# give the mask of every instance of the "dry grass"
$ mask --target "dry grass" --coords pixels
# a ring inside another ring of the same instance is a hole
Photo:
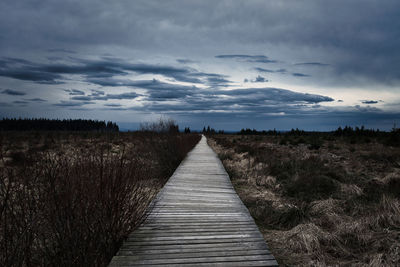
[[[151,200],[166,181],[187,153],[199,140],[199,135],[177,135],[146,133],[110,133],[106,134],[88,133],[32,133],[4,132],[0,135],[0,266],[105,266],[117,251],[125,237],[140,223]]]
[[[317,140],[310,140],[309,136],[299,136],[294,140],[284,136],[244,136],[214,135],[208,142],[220,156],[239,195],[246,205],[262,231],[272,252],[281,265],[314,266],[348,265],[355,266],[400,266],[400,149],[376,140],[359,143],[351,142],[345,138],[331,138],[327,140],[317,136]]]

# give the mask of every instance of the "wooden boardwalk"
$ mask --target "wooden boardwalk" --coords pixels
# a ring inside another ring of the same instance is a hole
[[[202,266],[276,266],[277,263],[269,251],[267,246],[253,219],[233,188],[228,175],[218,157],[208,145],[204,136],[201,140],[180,165],[157,196],[152,209],[148,217],[140,227],[132,233],[124,243],[117,255],[113,257],[110,266]]]

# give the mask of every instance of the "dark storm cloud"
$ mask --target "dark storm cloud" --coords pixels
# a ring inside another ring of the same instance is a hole
[[[20,80],[31,81],[41,83],[55,84],[59,83],[55,80],[61,79],[63,77],[61,75],[44,72],[37,71],[31,70],[17,69],[1,70],[0,68],[0,76],[17,79]]]
[[[135,92],[130,92],[126,93],[115,94],[97,95],[79,96],[75,96],[71,97],[72,100],[83,101],[103,100],[106,101],[111,99],[114,100],[122,100],[127,99],[129,100],[137,98],[140,95]]]
[[[285,73],[287,72],[286,69],[279,69],[275,70],[267,69],[259,67],[257,67],[253,69],[260,72],[269,73]]]
[[[208,77],[207,80],[206,84],[211,85],[209,86],[214,86],[225,87],[229,86],[230,83],[232,83],[231,81],[224,78],[218,77]]]
[[[98,96],[105,95],[105,92],[101,90],[97,90],[93,89],[92,88],[91,93],[92,91],[91,96]]]
[[[178,63],[185,64],[195,63],[198,62],[193,60],[187,59],[178,59],[176,60]]]
[[[235,54],[231,55],[219,55],[215,56],[216,58],[223,59],[236,59],[240,61],[256,63],[276,63],[279,61],[269,59],[267,56],[263,55],[248,55]]]
[[[100,79],[90,79],[89,81],[92,83],[104,86],[117,87],[121,86],[141,88],[146,89],[150,89],[163,90],[167,89],[186,90],[192,88],[197,88],[194,86],[190,86],[174,84],[163,82],[156,79],[148,80],[133,80],[123,79],[107,78],[104,78]]]
[[[298,77],[312,77],[310,75],[301,73],[292,73],[293,76]]]
[[[239,89],[219,91],[218,94],[236,97],[250,97],[256,100],[262,101],[266,100],[274,103],[278,102],[287,103],[298,103],[302,102],[307,103],[311,103],[330,102],[335,100],[330,97],[314,94],[303,93],[295,92],[290,90],[277,88],[249,88],[245,89]]]
[[[202,50],[221,52],[220,47],[224,47],[226,51],[239,51],[246,47],[245,52],[236,54],[223,54],[221,58],[233,58],[246,61],[267,62],[272,61],[264,56],[259,57],[249,54],[249,51],[263,51],[276,48],[271,57],[277,57],[285,51],[292,51],[293,60],[298,61],[307,52],[317,50],[319,61],[309,63],[330,62],[334,76],[355,75],[383,83],[399,81],[400,73],[400,54],[396,52],[400,44],[398,36],[400,2],[396,0],[356,0],[320,1],[316,0],[298,1],[284,1],[278,5],[273,1],[183,1],[128,1],[121,3],[117,2],[88,0],[77,3],[69,0],[58,2],[47,0],[37,2],[33,5],[30,1],[20,2],[2,0],[0,6],[0,51],[17,51],[58,50],[52,53],[65,53],[64,46],[73,51],[85,53],[93,48],[105,48],[109,51],[116,47],[129,48],[147,55],[164,53],[172,55],[191,54],[202,56]]]
[[[362,103],[363,104],[375,104],[379,103],[379,101],[371,100],[365,100],[361,101]]]
[[[53,53],[61,53],[76,54],[76,52],[68,49],[58,48],[52,48],[54,49],[49,49],[46,51]]]
[[[11,107],[12,105],[10,103],[6,102],[0,102],[0,107]]]
[[[32,102],[39,102],[37,103],[42,102],[47,102],[47,100],[40,98],[33,98],[29,99],[24,99],[24,100]]]
[[[13,101],[14,104],[20,104],[25,105],[29,103],[30,102],[24,101],[19,100],[17,101]]]
[[[94,99],[94,97],[88,96],[75,96],[71,97],[72,100],[81,101],[89,101]]]
[[[43,65],[37,68],[39,72],[40,71],[44,73],[67,74],[78,74],[90,76],[105,75],[125,75],[128,73],[122,70],[117,67],[114,67],[106,65],[105,62],[100,61],[98,62],[93,62],[83,65],[68,65],[64,64],[54,65]]]
[[[9,89],[5,89],[0,92],[3,94],[4,94],[15,96],[21,96],[26,95],[26,93],[21,91],[18,91]]]
[[[276,72],[274,70],[266,69],[258,67],[254,68],[254,69],[260,72],[272,73]]]
[[[111,107],[121,107],[122,105],[121,104],[111,103],[108,103],[104,104],[104,106]]]
[[[90,60],[70,58],[74,60],[73,64],[46,64],[34,63],[26,60],[12,59],[6,59],[5,63],[0,69],[0,76],[23,80],[28,80],[38,82],[58,83],[62,79],[64,74],[72,74],[85,76],[87,80],[94,79],[110,78],[116,76],[125,76],[131,72],[139,74],[146,74],[161,75],[181,82],[198,83],[207,83],[215,85],[228,83],[231,82],[225,79],[228,76],[212,73],[207,73],[198,71],[192,68],[153,64],[135,64],[123,61],[117,58],[105,58],[97,60]],[[111,85],[103,84],[106,86],[113,86]],[[16,67],[15,63],[19,63]]]
[[[95,104],[94,102],[88,101],[67,101],[61,100],[59,103],[53,104],[54,106],[63,107],[78,107],[89,104]]]
[[[244,116],[251,117],[258,117],[262,114],[270,114],[307,112],[308,109],[312,109],[315,103],[329,102],[334,100],[329,97],[318,95],[300,93],[278,88],[248,88],[244,89],[224,90],[201,90],[193,92],[187,97],[182,98],[182,96],[173,99],[178,102],[167,103],[168,96],[163,96],[159,99],[154,91],[147,99],[149,101],[142,107],[133,107],[125,109],[146,112],[164,112],[172,114],[181,114],[188,113],[196,115],[203,113],[207,113],[211,118],[213,113],[223,114],[234,113],[240,113]]]
[[[85,92],[81,90],[73,89],[68,89],[64,90],[66,92],[70,95],[85,95]]]
[[[107,94],[103,96],[92,97],[93,100],[102,100],[119,99],[119,100],[126,99],[130,99],[128,100],[134,99],[140,96],[140,95],[135,92],[127,92],[129,93],[113,94]]]
[[[183,98],[187,96],[191,95],[197,90],[199,90],[199,88],[192,86],[181,85],[168,83],[159,81],[155,79],[151,80],[138,80],[134,81],[130,80],[112,79],[91,79],[90,82],[100,85],[105,86],[109,86],[116,87],[120,86],[147,89],[149,99],[156,99],[160,101],[165,100],[169,100],[175,98]],[[107,98],[108,94],[107,96],[94,98],[95,99]]]
[[[189,104],[196,104],[198,100],[205,100],[215,98],[213,101],[218,101],[215,105],[226,104],[237,104],[243,101],[250,104],[265,101],[272,103],[287,103],[299,102],[310,103],[329,102],[334,100],[329,97],[312,94],[299,93],[288,90],[276,88],[253,88],[228,90],[214,89],[203,89],[193,86],[187,86],[167,83],[156,80],[145,80],[137,81],[110,79],[102,79],[100,80],[91,80],[92,83],[100,84],[110,86],[122,86],[146,89],[147,91],[147,100],[156,101],[165,101],[173,99],[177,99],[187,101],[193,101]],[[82,97],[77,96],[72,98],[76,100],[103,100],[112,99],[109,94],[105,96],[97,97],[88,96]],[[223,96],[229,96],[229,99],[223,99]],[[200,103],[203,104],[207,107],[208,103]]]
[[[330,64],[323,63],[317,62],[306,62],[302,63],[297,63],[293,65],[300,66],[314,66],[323,67],[330,66]]]
[[[269,81],[265,78],[259,75],[255,78],[256,79],[251,82],[253,82],[260,83],[258,82],[264,83],[262,82],[267,82]]]
[[[135,80],[137,81],[108,78],[91,80],[92,83],[116,87],[119,86],[146,89],[145,93],[139,94],[135,92],[118,94],[73,96],[70,100],[83,101],[135,99],[140,96],[143,98],[139,101],[145,104],[141,106],[132,109],[145,112],[161,112],[163,108],[166,113],[186,112],[207,112],[211,110],[221,110],[225,111],[253,113],[255,115],[260,112],[268,112],[272,113],[281,112],[286,112],[293,109],[298,110],[308,108],[309,105],[324,102],[329,102],[334,101],[332,98],[315,94],[306,94],[278,88],[250,88],[223,90],[214,87],[204,88],[167,83],[155,79],[151,80]],[[175,102],[166,103],[173,100]]]

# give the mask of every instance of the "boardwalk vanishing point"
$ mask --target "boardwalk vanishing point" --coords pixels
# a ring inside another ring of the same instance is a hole
[[[253,219],[233,188],[230,179],[217,155],[208,145],[204,136],[180,165],[157,196],[148,217],[136,230],[131,233],[111,262],[109,266],[278,266],[277,262],[269,251],[264,239]]]

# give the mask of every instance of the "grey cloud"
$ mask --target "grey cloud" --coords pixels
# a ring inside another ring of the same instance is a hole
[[[193,60],[187,59],[178,59],[176,60],[178,63],[185,64],[195,63],[198,62]]]
[[[15,79],[26,80],[37,82],[58,83],[56,80],[61,80],[65,74],[85,75],[86,79],[107,78],[119,75],[123,76],[133,72],[140,74],[156,74],[175,79],[176,81],[194,83],[214,83],[218,77],[222,83],[229,82],[223,79],[227,76],[213,73],[206,73],[198,71],[192,68],[184,67],[177,67],[165,65],[149,64],[136,64],[125,62],[117,58],[105,58],[98,60],[91,60],[71,58],[75,64],[40,64],[31,62],[26,60],[10,59],[6,58],[4,65],[0,70],[0,76],[10,77]],[[14,65],[19,62],[18,66]]]
[[[299,93],[288,90],[276,88],[247,88],[245,89],[223,90],[200,90],[192,94],[187,98],[178,98],[179,104],[171,104],[160,101],[156,98],[149,98],[150,102],[143,107],[134,107],[130,109],[151,112],[158,112],[163,111],[176,114],[185,113],[197,114],[202,112],[207,113],[223,113],[228,112],[249,114],[245,116],[258,116],[262,113],[276,113],[283,112],[288,113],[307,112],[307,109],[313,109],[312,104],[334,100],[329,97],[319,95]]]
[[[231,82],[231,81],[224,78],[218,77],[208,77],[207,80],[207,84],[213,86],[218,86],[220,87],[224,86],[228,86]]]
[[[272,112],[280,107],[287,111],[289,109],[299,109],[311,104],[334,101],[332,98],[314,94],[306,94],[278,88],[250,88],[227,90],[223,90],[216,88],[201,89],[194,86],[186,86],[167,83],[156,80],[139,80],[135,81],[115,79],[100,79],[91,82],[95,83],[106,84],[109,86],[124,86],[145,89],[146,93],[143,94],[145,103],[145,107],[137,107],[133,109],[140,109],[147,112],[157,112],[164,108],[166,112],[176,112],[186,110],[198,111],[205,110],[215,110],[222,109],[234,112],[240,111],[245,112]],[[132,91],[132,93],[116,94],[108,94],[100,96],[75,96],[70,99],[74,100],[85,101],[118,99],[134,99],[140,95]],[[179,101],[178,104],[163,104],[169,100]],[[303,107],[299,106],[301,103]]]
[[[70,95],[85,95],[85,92],[81,90],[73,89],[68,89],[64,90],[66,92]]]
[[[30,103],[26,101],[22,101],[18,100],[19,101],[13,101],[14,104],[23,104],[24,105]]]
[[[94,104],[94,102],[88,101],[67,101],[61,100],[59,103],[53,104],[54,106],[63,107],[79,107],[88,104]]]
[[[121,104],[111,103],[108,103],[104,104],[104,106],[111,107],[121,107],[122,105]]]
[[[266,69],[259,67],[258,67],[254,68],[254,69],[260,72],[272,73],[276,72],[274,70]]]
[[[71,97],[72,100],[83,101],[87,101],[94,100],[94,97],[88,96],[75,96]]]
[[[315,0],[305,1],[287,1],[277,5],[270,1],[237,1],[233,2],[204,0],[200,2],[165,1],[145,1],[117,3],[89,0],[77,4],[73,1],[57,2],[46,0],[36,3],[35,9],[29,1],[17,4],[10,0],[1,1],[0,20],[1,52],[13,48],[20,51],[61,48],[60,54],[64,47],[74,51],[85,53],[90,49],[99,50],[104,54],[104,48],[111,50],[117,47],[131,48],[146,55],[161,54],[179,55],[184,54],[194,54],[204,56],[205,51],[221,51],[219,47],[224,47],[228,51],[237,51],[238,47],[247,47],[246,51],[230,56],[239,56],[243,61],[248,51],[256,51],[271,50],[271,56],[275,57],[286,51],[293,51],[293,61],[304,57],[304,53],[317,50],[322,62],[329,62],[332,67],[333,80],[338,81],[337,76],[346,75],[355,75],[382,83],[398,82],[400,75],[400,56],[396,49],[400,46],[398,35],[400,2],[396,0],[380,1],[378,5],[376,0],[340,0],[327,3]],[[200,52],[198,46],[204,47]],[[40,9],[40,17],[36,11]],[[102,16],[98,14],[113,14]]]
[[[105,95],[105,92],[101,90],[97,90],[93,89],[90,91],[92,92],[90,96],[98,96]]]
[[[8,89],[4,89],[4,90],[0,92],[3,94],[5,94],[15,96],[21,96],[26,95],[26,93],[21,91],[19,91]]]
[[[302,66],[314,66],[323,67],[330,66],[330,64],[323,63],[317,62],[305,62],[301,63],[297,63],[293,65]]]
[[[249,97],[250,96],[255,99],[262,100],[267,100],[275,102],[282,102],[289,103],[300,102],[313,103],[328,102],[335,101],[331,97],[305,93],[300,93],[285,89],[276,88],[272,88],[266,87],[268,88],[254,88],[240,89],[219,91],[218,94],[233,96],[245,96]]]
[[[71,97],[72,100],[83,101],[103,100],[108,101],[106,100],[114,99],[112,100],[119,99],[117,100],[130,99],[134,99],[138,97],[139,96],[141,96],[135,92],[130,92],[126,93],[115,94],[97,95],[79,96],[75,96]]]
[[[6,102],[0,102],[0,107],[11,107],[12,105],[10,103]]]
[[[138,97],[139,96],[141,96],[135,92],[127,92],[129,93],[113,94],[108,94],[104,96],[100,96],[94,98],[97,100],[101,100],[118,99],[134,99]]]
[[[379,101],[371,100],[365,100],[361,101],[362,103],[363,104],[375,104],[379,103]]]
[[[312,77],[310,75],[301,73],[292,73],[293,76],[298,77]]]
[[[54,48],[52,49],[47,49],[48,52],[55,53],[61,53],[76,54],[76,52],[68,49],[58,48]]]
[[[259,75],[258,75],[254,81],[252,82],[259,82],[263,83],[264,82],[268,82],[268,80],[263,77]]]
[[[356,110],[360,111],[361,112],[377,112],[381,111],[381,110],[375,107],[372,107],[368,105],[369,106],[363,106],[363,107],[359,105],[355,105],[357,106],[354,106]]]
[[[145,89],[149,92],[149,97],[160,100],[168,100],[174,98],[183,98],[187,96],[192,95],[194,91],[199,90],[196,86],[189,86],[173,84],[162,82],[155,79],[151,80],[136,80],[136,81],[116,79],[91,79],[90,82],[101,85],[106,86],[114,86],[112,87],[121,86],[139,88]],[[96,99],[101,99],[101,96]]]
[[[269,59],[267,56],[263,55],[250,55],[236,54],[232,54],[230,55],[219,55],[215,56],[216,58],[223,59],[236,59],[242,61],[256,63],[276,63],[279,61]]]
[[[47,100],[40,98],[31,98],[29,99],[24,99],[24,100],[32,102],[47,102]]]
[[[257,67],[253,69],[260,72],[271,73],[286,73],[286,69],[279,69],[275,70],[267,69],[259,67]]]
[[[57,74],[45,73],[42,72],[17,69],[11,70],[1,70],[0,68],[0,76],[12,78],[21,80],[38,82],[39,83],[44,83],[55,84],[59,82],[55,81],[62,78],[61,76]]]

